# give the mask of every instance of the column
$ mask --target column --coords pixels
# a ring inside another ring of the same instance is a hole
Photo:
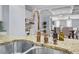
[[[25,35],[25,6],[18,5],[20,6],[16,5],[11,5],[13,6],[9,6],[9,23],[8,34],[11,35],[20,36],[18,35],[23,36]]]
[[[2,17],[4,25],[4,27],[7,33],[7,35],[16,36],[24,36],[25,34],[25,6],[21,5],[23,6],[19,5],[20,6],[16,5],[10,5],[12,6],[7,5],[3,5],[2,8]]]

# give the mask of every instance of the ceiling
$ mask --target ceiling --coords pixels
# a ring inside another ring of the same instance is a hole
[[[79,14],[79,5],[27,5],[25,6],[26,10],[29,10],[27,11],[32,12],[35,8],[42,11],[40,12],[45,15],[49,15],[52,14],[54,16],[66,15]]]
[[[53,9],[65,7],[70,6],[68,5],[26,5],[26,10],[31,11],[36,8],[40,10]]]
[[[73,10],[72,14],[79,14],[79,5],[75,5],[73,6]]]

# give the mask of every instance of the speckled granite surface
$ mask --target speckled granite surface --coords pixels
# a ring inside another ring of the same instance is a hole
[[[49,43],[46,44],[42,43],[44,42],[43,35],[41,38],[41,42],[36,42],[36,36],[9,36],[5,35],[7,36],[1,35],[0,36],[0,44],[5,44],[7,42],[11,42],[17,40],[26,40],[31,41],[39,45],[42,44],[44,44],[44,46],[49,47],[47,48],[52,48],[61,50],[65,51],[69,52],[67,51],[74,53],[74,54],[78,54],[79,52],[79,40],[74,40],[76,39],[72,40],[74,39],[67,39],[66,37],[64,41],[58,41],[58,44],[56,45],[53,44],[52,39],[53,38],[49,37]]]

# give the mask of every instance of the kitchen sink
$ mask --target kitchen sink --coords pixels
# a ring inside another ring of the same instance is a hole
[[[32,42],[24,40],[15,40],[17,41],[9,42],[8,42],[0,44],[0,54],[18,54],[16,53],[25,54],[68,54],[68,52],[66,52],[59,50],[54,49],[45,47],[43,46],[38,46],[36,45]]]
[[[28,54],[69,54],[66,52],[54,49],[43,47],[37,46],[39,47],[36,46],[31,48],[25,52],[23,53]]]

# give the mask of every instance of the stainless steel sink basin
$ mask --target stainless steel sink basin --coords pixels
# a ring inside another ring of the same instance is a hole
[[[34,42],[32,42],[21,40],[20,41],[18,40],[19,41],[8,42],[0,44],[0,54],[9,54],[22,53],[32,47],[33,43]]]
[[[43,47],[37,46],[39,47],[33,47],[27,51],[23,53],[28,54],[69,54],[66,52],[54,49],[46,48],[47,47]]]
[[[2,43],[4,44],[0,44],[0,54],[9,54],[13,53],[14,49],[13,51],[13,43]]]
[[[40,46],[36,47],[38,46],[35,46],[33,42],[22,40],[19,41],[18,39],[17,41],[9,42],[2,44],[0,44],[0,54],[14,54],[18,53],[23,54],[69,54],[66,52],[54,49],[44,47]],[[34,46],[33,47],[33,45],[34,45]]]

